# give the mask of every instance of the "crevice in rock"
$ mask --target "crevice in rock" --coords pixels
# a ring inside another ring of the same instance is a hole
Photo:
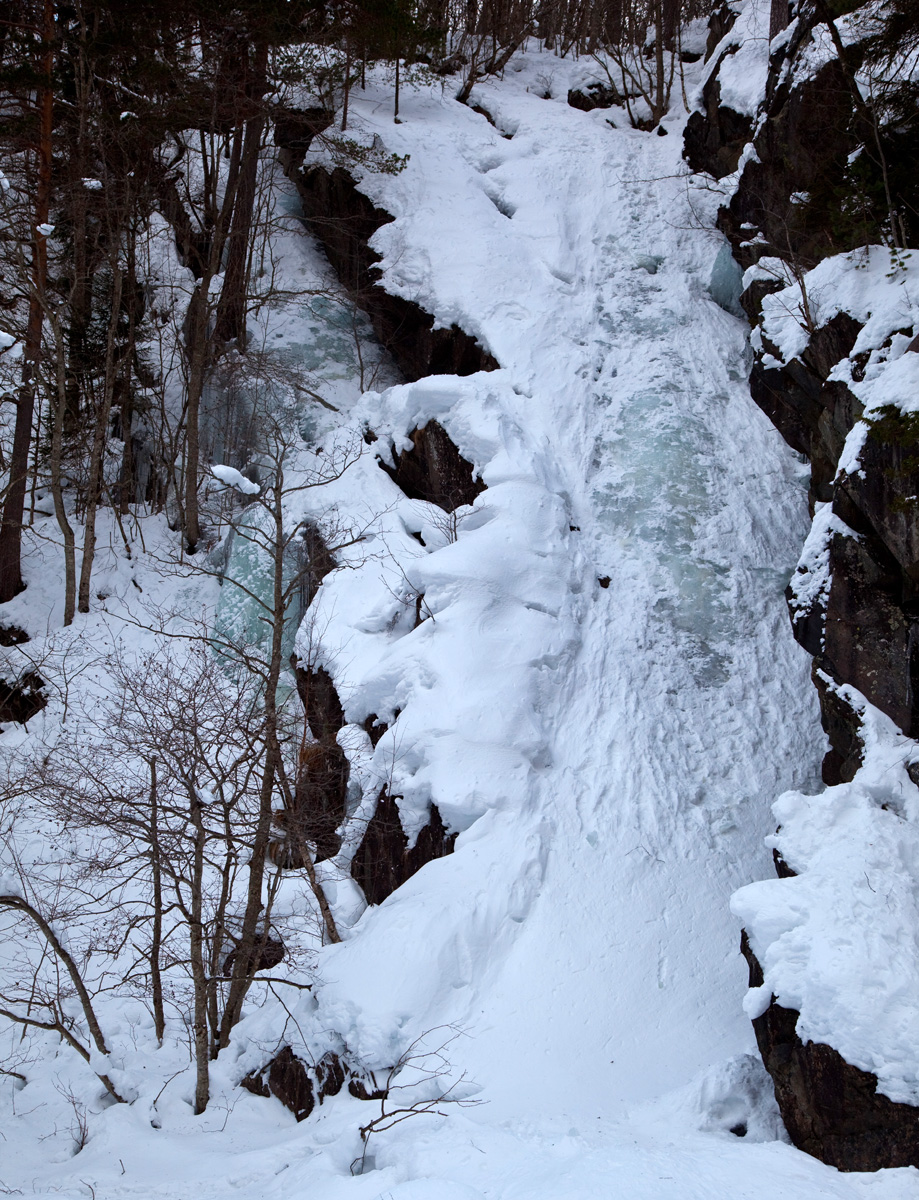
[[[452,853],[457,834],[448,834],[436,805],[431,805],[428,824],[422,828],[411,849],[402,825],[398,808],[398,796],[391,796],[385,787],[380,792],[374,814],[368,823],[361,843],[351,863],[351,875],[361,887],[369,904],[380,904],[409,878],[429,862]]]
[[[413,446],[395,456],[395,466],[391,467],[381,461],[380,465],[408,497],[436,504],[448,513],[461,506],[471,504],[485,488],[485,484],[475,476],[473,464],[464,458],[441,425],[433,420],[409,434]]]

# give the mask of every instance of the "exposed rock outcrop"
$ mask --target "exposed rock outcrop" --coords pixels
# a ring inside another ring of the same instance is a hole
[[[318,861],[335,856],[342,845],[338,829],[345,816],[349,770],[347,757],[337,742],[337,736],[345,722],[341,703],[331,677],[324,668],[296,665],[295,670],[298,692],[304,707],[306,721],[314,740],[304,742],[300,749],[293,805],[275,814],[274,823],[281,836],[277,840],[285,844],[272,849],[272,859],[280,866],[297,868],[302,865],[302,853],[306,843],[315,843]]]
[[[693,171],[706,172],[719,179],[736,171],[742,150],[750,140],[753,128],[752,118],[721,104],[721,88],[716,71],[707,80],[702,93],[703,112],[694,112],[687,123],[684,135],[684,156]]]
[[[778,1005],[773,999],[766,1011],[752,1022],[764,1064],[772,1077],[777,1099],[787,1131],[795,1145],[843,1171],[872,1171],[882,1164],[887,1167],[919,1166],[919,1113],[914,1107],[894,1102],[876,1092],[877,1078],[847,1063],[832,1047],[821,1043],[803,1042],[797,1032],[798,1012]],[[763,972],[744,934],[741,947],[749,967],[751,988],[763,985]]]
[[[471,504],[485,488],[485,484],[474,475],[473,465],[464,458],[441,425],[433,420],[410,434],[412,446],[395,456],[395,467],[390,467],[384,463],[380,464],[408,497],[436,504],[448,513],[463,505]]]
[[[753,363],[750,382],[752,396],[791,446],[808,457],[812,466],[811,501],[832,499],[834,477],[845,439],[862,412],[861,404],[843,382],[827,380],[834,366],[850,354],[862,325],[842,311],[811,336],[807,348],[788,364],[780,367],[766,367],[760,354]]]
[[[369,315],[378,339],[389,350],[408,382],[433,374],[454,374],[463,376],[498,368],[497,360],[472,337],[456,325],[435,330],[433,317],[414,302],[388,293],[377,283],[380,256],[369,247],[369,240],[377,230],[394,219],[389,213],[375,207],[357,188],[351,176],[342,167],[329,171],[320,166],[292,172],[309,228],[321,242],[332,265],[346,289],[353,294],[358,305]]]
[[[588,112],[598,108],[608,108],[623,101],[623,97],[611,83],[605,84],[599,81],[588,84],[582,89],[570,89],[567,96],[568,105],[582,111]]]
[[[259,948],[258,952],[257,965],[253,968],[255,972],[269,970],[281,963],[285,956],[285,948],[283,942],[278,938],[268,937]],[[230,977],[238,952],[234,949],[226,957],[223,964],[223,970],[224,976]]]
[[[368,823],[364,836],[351,864],[351,875],[361,887],[369,904],[379,904],[428,862],[452,853],[457,834],[448,834],[436,805],[431,806],[429,821],[419,832],[414,844],[410,849],[399,815],[397,797],[391,797],[385,787],[379,794],[374,815]]]
[[[919,733],[919,421],[892,409],[870,415],[855,469],[839,473],[846,438],[864,417],[862,404],[845,380],[860,381],[868,355],[853,354],[863,325],[845,310],[815,329],[804,298],[799,324],[808,334],[806,348],[786,362],[761,323],[764,298],[788,282],[770,268],[756,273],[740,301],[758,335],[750,383],[752,396],[787,442],[811,464],[810,510],[822,506],[804,557],[787,591],[795,637],[812,656],[823,725],[831,746],[821,769],[827,786],[850,782],[863,763],[862,721],[841,684],[850,684],[912,737]],[[798,20],[772,56],[761,118],[735,193],[718,217],[738,263],[746,270],[765,257],[786,261],[795,280],[823,258],[861,244],[845,211],[846,171],[866,132],[845,66],[835,57],[812,71],[804,61],[818,20],[815,10],[800,10]],[[803,1042],[797,1031],[799,1014],[773,1001],[753,1025],[787,1130],[795,1145],[844,1171],[919,1164],[919,1109],[876,1094],[877,1078],[846,1062],[832,1046]],[[694,115],[687,129],[686,156],[694,169],[726,175],[741,132],[721,107],[716,70],[704,93],[704,111]],[[762,986],[763,974],[744,935],[742,949],[749,962],[751,987]],[[774,862],[780,878],[794,874],[778,854]]]
[[[47,704],[48,698],[44,690],[44,681],[35,671],[29,671],[13,681],[0,678],[0,723],[9,722],[24,724]]]
[[[339,1094],[347,1082],[349,1093],[359,1100],[375,1100],[383,1098],[387,1091],[379,1087],[373,1074],[353,1067],[334,1052],[328,1052],[314,1064],[308,1063],[294,1054],[290,1046],[285,1046],[264,1066],[248,1074],[241,1082],[241,1086],[256,1095],[276,1098],[293,1113],[298,1122],[305,1120],[326,1098]]]
[[[280,110],[274,117],[274,143],[279,147],[281,164],[286,173],[300,168],[315,137],[324,132],[334,121],[334,112],[319,106],[315,106],[305,109],[288,108]]]

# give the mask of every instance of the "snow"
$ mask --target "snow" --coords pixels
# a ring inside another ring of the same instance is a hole
[[[787,282],[783,289],[765,297],[762,307],[764,332],[779,349],[786,363],[807,346],[808,336],[804,307],[809,309],[814,330],[820,328],[841,312],[848,313],[864,325],[852,350],[852,355],[878,350],[894,331],[915,324],[919,310],[919,264],[909,252],[897,253],[883,246],[872,246],[824,259],[814,268],[795,279],[789,266],[776,259],[763,259],[743,276],[745,288],[755,278],[776,278]],[[895,348],[892,357],[905,350],[906,340],[901,348]]]
[[[745,1007],[752,1018],[764,1010],[773,994],[782,1006],[800,1011],[797,1029],[801,1039],[830,1044],[851,1064],[878,1076],[878,1090],[892,1100],[919,1104],[919,1012],[915,1002],[919,981],[919,909],[917,905],[916,864],[919,859],[919,791],[905,769],[916,757],[916,744],[902,735],[891,721],[848,685],[834,688],[861,714],[864,763],[852,782],[829,788],[814,797],[791,791],[778,798],[773,810],[780,829],[768,841],[797,874],[795,878],[754,883],[738,891],[731,903],[747,931],[753,950],[764,969],[764,984],[748,993]]]
[[[857,421],[848,436],[838,464],[838,472],[853,473],[859,469],[859,457],[867,432],[867,421],[888,405],[908,415],[919,411],[919,355],[906,353],[919,325],[919,261],[910,250],[896,251],[877,245],[824,259],[818,266],[795,277],[792,268],[776,259],[765,258],[744,273],[744,287],[757,278],[782,280],[786,285],[763,299],[760,329],[779,351],[782,360],[765,364],[779,366],[802,354],[809,342],[811,331],[821,328],[843,311],[863,325],[848,358],[841,360],[829,377],[844,382],[864,407],[864,419]],[[864,360],[861,372],[853,375],[853,368],[860,355]]]
[[[241,472],[231,467],[219,464],[211,466],[210,470],[214,476],[228,487],[232,487],[244,495],[256,495],[260,493],[261,489],[259,485],[243,476]]]
[[[830,542],[834,533],[858,540],[858,535],[833,512],[831,503],[818,503],[815,507],[815,516],[806,540],[795,572],[790,581],[791,596],[789,602],[792,612],[808,612],[825,603],[829,595],[831,582],[830,567]]]
[[[782,795],[773,808],[779,831],[767,840],[797,874],[794,878],[753,883],[738,892],[731,903],[764,970],[764,984],[749,992],[745,1006],[751,1018],[765,1011],[771,999],[800,1013],[796,1031],[802,1039],[831,1045],[848,1062],[877,1076],[879,1091],[893,1100],[919,1104],[919,1011],[914,1000],[917,990],[915,948],[919,793],[905,768],[917,758],[916,745],[857,692],[824,676],[824,684],[848,702],[860,716],[865,760],[853,780],[813,796],[794,789]],[[785,364],[805,351],[812,333],[845,311],[862,325],[850,354],[834,367],[829,378],[845,382],[865,411],[849,433],[838,464],[838,474],[856,474],[871,420],[889,406],[909,415],[919,410],[919,355],[907,352],[919,322],[919,272],[913,252],[875,246],[825,259],[809,272],[795,274],[776,260],[763,260],[744,275],[747,285],[754,277],[783,279],[786,286],[764,298],[761,331],[777,349]],[[819,505],[791,586],[793,609],[807,610],[826,601],[831,584],[829,550],[832,535],[859,537],[826,505]]]
[[[914,1193],[915,1170],[844,1177],[786,1143],[741,1003],[745,981],[730,893],[773,870],[765,844],[775,794],[815,787],[821,740],[806,656],[792,641],[782,594],[807,531],[804,471],[748,396],[746,324],[730,312],[722,239],[711,232],[718,197],[687,176],[680,160],[682,113],[666,118],[667,137],[648,136],[567,107],[563,97],[585,67],[533,51],[473,93],[496,127],[436,86],[404,90],[400,125],[392,124],[390,88],[376,76],[350,98],[356,133],[410,159],[398,176],[364,174],[360,188],[396,218],[374,235],[386,287],[477,336],[502,364],[497,372],[399,383],[387,362],[361,386],[346,336],[326,336],[306,299],[264,318],[258,337],[316,365],[322,392],[341,412],[309,411],[329,456],[369,426],[378,437],[334,484],[298,493],[286,517],[363,537],[341,551],[297,633],[300,655],[331,670],[349,722],[338,738],[353,764],[348,852],[383,782],[399,795],[407,834],[414,836],[433,800],[458,838],[454,854],[427,865],[380,906],[364,908],[341,860],[320,866],[344,941],[315,950],[315,970],[285,976],[314,990],[263,988],[212,1070],[213,1104],[197,1119],[181,1034],[157,1049],[148,1013],[129,997],[105,1003],[115,1073],[137,1084],[137,1102],[100,1111],[98,1082],[52,1035],[34,1035],[46,1061],[0,1087],[5,1133],[15,1151],[0,1171],[3,1186],[76,1197],[352,1197],[356,1200],[577,1200],[586,1196],[895,1199]],[[364,1173],[351,1175],[372,1106],[341,1092],[298,1127],[283,1108],[234,1086],[285,1040],[306,1056],[343,1048],[369,1069],[391,1065],[417,1038],[449,1040],[449,1077],[487,1104],[419,1116],[370,1139]],[[129,563],[101,534],[98,585],[111,599],[44,645],[91,696],[105,681],[95,659],[114,629],[140,652],[157,646],[152,632],[123,632],[138,591],[189,620],[194,612],[242,621],[214,579],[163,580],[156,572],[171,543],[165,519],[145,524],[146,550]],[[375,461],[427,419],[439,420],[487,487],[454,517],[403,496]],[[6,611],[40,639],[60,612],[52,546],[35,541],[26,590]],[[315,287],[315,253],[290,221],[275,247],[281,269]],[[25,730],[4,732],[8,745],[55,733],[64,703],[58,696]],[[188,288],[164,236],[150,263],[164,287]],[[309,905],[295,885],[281,897],[308,947]],[[255,582],[259,562],[239,560],[239,540],[227,549],[230,575]],[[252,490],[241,463],[211,468],[225,486]],[[886,1080],[911,1026],[878,1049]],[[373,711],[390,726],[375,748],[359,725]],[[820,863],[802,833],[789,861]],[[770,931],[751,914],[756,944],[768,961]],[[86,1113],[90,1139],[80,1148],[72,1122]],[[906,798],[902,760],[890,792]],[[557,99],[540,99],[547,70]]]
[[[715,48],[701,76],[701,84],[717,72],[720,91],[720,104],[740,114],[756,116],[764,95],[769,66],[770,43],[768,38],[770,5],[763,0],[749,0],[742,6],[732,27]],[[696,97],[698,103],[702,91]]]

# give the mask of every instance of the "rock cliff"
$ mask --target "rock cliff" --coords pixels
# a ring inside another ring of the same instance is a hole
[[[831,788],[854,780],[864,759],[864,706],[853,701],[852,687],[911,739],[919,735],[919,509],[919,419],[897,402],[887,403],[875,380],[918,347],[913,316],[895,316],[883,289],[910,285],[907,266],[882,218],[865,201],[862,229],[851,218],[853,207],[864,201],[851,167],[873,142],[864,104],[853,88],[861,57],[856,18],[833,19],[821,3],[801,6],[790,27],[772,42],[765,90],[755,117],[734,111],[722,101],[719,73],[735,49],[727,39],[710,49],[714,63],[687,127],[684,154],[691,168],[720,179],[728,194],[717,221],[745,275],[741,305],[753,326],[751,395],[789,444],[811,467],[809,499],[815,524],[786,594],[795,637],[814,659],[814,678],[830,748],[823,761],[823,781]],[[798,1036],[799,1013],[773,997],[754,1022],[757,1040],[793,1143],[844,1171],[919,1164],[919,1110],[880,1094],[877,1077],[846,1061],[833,1046]],[[763,988],[764,973],[745,934],[742,948],[750,964],[751,988]],[[794,872],[777,856],[777,872],[794,886]],[[874,141],[883,163],[882,132]]]

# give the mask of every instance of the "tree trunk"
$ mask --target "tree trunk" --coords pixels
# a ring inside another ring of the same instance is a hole
[[[40,92],[41,106],[37,185],[32,236],[31,284],[21,389],[19,394],[10,464],[10,477],[0,525],[0,604],[9,601],[24,588],[21,571],[21,541],[35,398],[35,379],[41,354],[43,315],[42,305],[47,271],[47,248],[45,235],[38,232],[38,227],[47,224],[50,210],[52,159],[53,104],[52,83],[54,28],[54,1],[44,0],[42,73],[46,81]]]
[[[769,36],[770,41],[780,34],[788,25],[789,21],[789,5],[788,0],[771,0]]]
[[[264,110],[246,122],[239,158],[239,165],[232,210],[232,220],[227,240],[227,260],[215,326],[215,337],[222,342],[236,340],[240,349],[244,348],[249,269],[249,246],[254,213],[259,160],[265,124]],[[265,77],[268,61],[268,43],[262,42],[256,45],[251,81],[247,89],[251,98],[258,102],[266,89]]]
[[[204,868],[206,835],[202,812],[202,802],[193,786],[189,786],[190,818],[195,831],[194,842],[189,921],[190,961],[193,984],[193,1034],[196,1068],[195,1111],[197,1116],[205,1111],[209,1100],[209,1049],[207,1007],[207,975],[205,957],[203,909]]]
[[[68,520],[63,492],[63,434],[67,404],[65,350],[63,332],[56,317],[52,317],[55,351],[56,399],[52,412],[51,448],[49,465],[50,471],[50,483],[56,517],[63,541],[65,569],[65,582],[63,624],[67,626],[73,622],[76,602],[75,542],[73,529]]]
[[[150,759],[150,837],[153,898],[153,923],[150,954],[151,988],[155,1030],[158,1044],[162,1045],[165,1029],[165,1020],[161,968],[162,923],[163,911],[161,852],[159,837],[159,816],[157,770],[156,759]]]
[[[95,521],[102,488],[105,452],[114,391],[117,365],[115,357],[118,321],[120,316],[123,279],[122,269],[116,258],[113,275],[112,308],[108,327],[102,401],[96,413],[96,420],[90,458],[84,530],[84,538],[78,598],[78,611],[86,614],[90,609],[89,601],[91,577],[95,548]]]

